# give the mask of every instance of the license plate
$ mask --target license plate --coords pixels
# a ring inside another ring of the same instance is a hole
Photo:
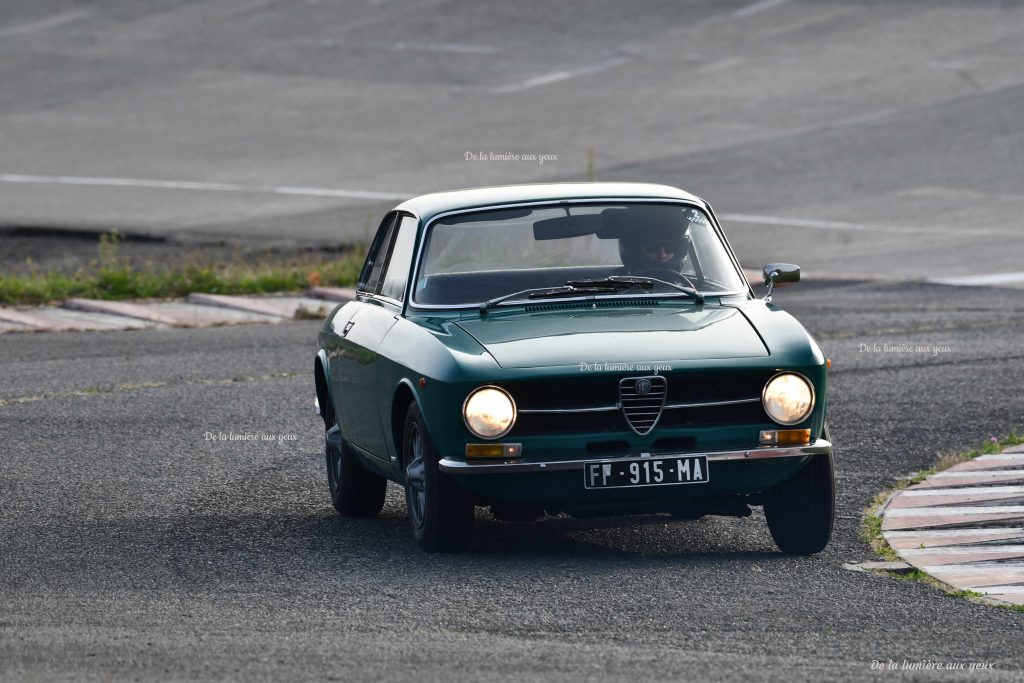
[[[584,487],[590,489],[607,488],[617,488],[706,483],[709,477],[707,456],[694,456],[651,457],[621,461],[597,461],[584,463]]]

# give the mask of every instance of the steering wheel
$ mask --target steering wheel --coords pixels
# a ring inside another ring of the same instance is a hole
[[[630,275],[634,275],[640,277],[646,276],[677,283],[684,282],[689,287],[695,290],[697,289],[694,283],[686,276],[670,268],[658,267],[651,267],[631,272]]]

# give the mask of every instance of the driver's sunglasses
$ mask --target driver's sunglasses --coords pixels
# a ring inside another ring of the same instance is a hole
[[[664,253],[670,255],[674,254],[676,247],[675,241],[669,240],[652,240],[650,241],[645,241],[641,243],[641,249],[645,252],[652,254],[657,254]]]

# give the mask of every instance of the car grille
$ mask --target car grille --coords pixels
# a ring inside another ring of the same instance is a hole
[[[667,384],[665,378],[660,376],[652,376],[636,378],[624,378],[619,383],[619,393],[623,415],[631,428],[639,435],[644,435],[650,432],[660,419],[666,395]]]
[[[759,398],[764,384],[772,375],[771,370],[761,371],[696,371],[667,373],[663,376],[633,375],[629,377],[601,375],[564,378],[556,381],[507,383],[503,385],[514,397],[518,410],[518,419],[510,436],[583,433],[629,434],[656,435],[662,430],[692,427],[754,424],[767,421]],[[642,378],[652,381],[648,393],[637,393],[636,382]]]

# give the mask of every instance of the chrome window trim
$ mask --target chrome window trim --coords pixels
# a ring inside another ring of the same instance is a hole
[[[357,291],[357,296],[362,297],[367,301],[373,301],[390,304],[401,310],[402,306],[402,302],[380,294],[372,293],[361,291]]]
[[[415,247],[418,236],[418,228],[419,218],[416,216],[406,211],[399,211],[395,209],[396,214],[395,219],[393,239],[389,248],[384,270],[381,274],[381,281],[378,286],[382,289],[388,273],[387,272],[391,265],[394,248],[397,242],[403,221],[407,218],[413,219],[418,224],[413,229],[413,243]],[[410,293],[409,284],[408,279],[401,291],[403,302],[407,299]],[[412,267],[413,263],[407,263],[405,266],[407,278]],[[390,301],[396,301],[396,299],[378,294],[382,299]],[[399,306],[402,307],[403,303],[399,301]]]
[[[747,285],[745,291],[750,297],[754,297],[753,287],[747,279],[742,266],[739,261],[713,209],[709,203],[705,202],[706,213],[711,217],[716,232],[726,247],[726,249],[735,267],[741,276],[742,281]]]
[[[832,452],[832,443],[824,439],[818,439],[813,443],[805,446],[793,447],[759,447],[746,450],[699,452],[649,453],[634,454],[618,457],[597,457],[582,459],[524,462],[520,459],[497,462],[469,462],[457,460],[446,457],[440,460],[439,469],[450,473],[471,475],[486,474],[544,472],[582,469],[587,463],[606,462],[641,462],[649,458],[705,455],[709,462],[742,461],[789,458],[799,458]]]
[[[746,282],[746,277],[708,204],[687,200],[673,198],[613,197],[595,197],[597,198],[548,200],[490,205],[447,211],[435,215],[423,226],[416,252],[413,275],[408,284],[408,293],[406,299],[408,308],[422,310],[454,310],[478,307],[483,302],[460,304],[420,304],[415,299],[415,290],[422,264],[423,251],[431,228],[435,222],[449,216],[495,210],[540,206],[556,206],[568,204],[596,204],[620,202],[624,203],[657,204],[673,204],[697,208],[708,216],[741,281]],[[698,293],[705,297],[732,296],[751,293],[749,283],[746,288],[728,291],[703,291]],[[624,299],[647,298],[657,297],[687,298],[685,294],[668,292],[664,294],[653,295],[649,293],[615,296]],[[596,299],[596,295],[586,296],[545,298],[544,301],[559,302]],[[509,300],[509,303],[518,303],[525,300]],[[601,296],[601,300],[614,298],[610,296]],[[538,303],[535,299],[529,303]]]

